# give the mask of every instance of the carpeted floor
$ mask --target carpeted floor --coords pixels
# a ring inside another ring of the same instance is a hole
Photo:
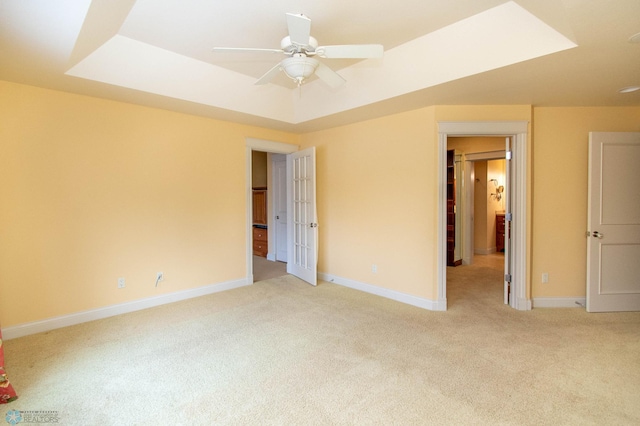
[[[313,287],[287,274],[247,287],[5,342],[8,373],[21,398],[5,407],[11,410],[52,411],[63,425],[83,425],[340,424],[571,425],[640,425],[640,313],[588,314],[582,309],[536,309],[525,313],[502,305],[501,270],[481,264],[448,269],[449,311],[431,312],[325,282]],[[474,268],[484,268],[487,278],[474,278]]]
[[[282,276],[287,274],[286,270],[287,264],[282,262],[276,261],[270,261],[263,257],[253,255],[253,268],[254,282],[262,281]]]

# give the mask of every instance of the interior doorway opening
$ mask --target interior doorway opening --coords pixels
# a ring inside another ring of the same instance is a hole
[[[252,150],[251,182],[252,198],[252,256],[253,278],[254,282],[261,281],[285,275],[287,274],[287,202],[286,177],[286,155],[256,150]]]
[[[453,306],[480,300],[488,304],[497,304],[504,302],[503,287],[505,272],[505,233],[506,187],[508,182],[506,162],[505,138],[489,136],[469,137],[452,136],[447,138],[447,272],[448,303]]]

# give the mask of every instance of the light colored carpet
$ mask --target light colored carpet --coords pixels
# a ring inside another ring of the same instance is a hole
[[[431,312],[324,282],[314,288],[291,276],[276,277],[247,287],[89,323],[6,341],[7,372],[21,397],[6,409],[57,411],[61,424],[68,425],[355,424],[402,424],[625,425],[640,424],[640,313],[588,314],[582,309],[538,309],[528,312],[518,312],[501,304],[500,272],[489,266],[449,268],[450,311]],[[472,279],[473,268],[484,268],[488,279]]]
[[[279,277],[287,274],[286,269],[287,264],[282,262],[276,261],[270,261],[263,257],[253,255],[253,268],[254,282],[266,280],[273,278]]]

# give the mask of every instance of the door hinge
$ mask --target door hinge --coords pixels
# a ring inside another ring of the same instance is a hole
[[[511,160],[512,158],[512,151],[506,151],[506,160]]]
[[[512,277],[512,275],[510,274],[505,274],[505,276],[504,280],[507,282],[511,283]]]
[[[510,213],[511,212],[505,214],[505,220],[508,221],[512,221],[513,215],[514,214]]]

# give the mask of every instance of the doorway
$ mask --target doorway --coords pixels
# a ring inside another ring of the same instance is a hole
[[[302,150],[296,145],[251,138],[246,138],[245,163],[246,181],[246,283],[254,283],[253,258],[253,201],[252,178],[252,151],[260,151],[279,154],[287,154],[286,180],[287,190],[287,216],[291,219],[287,220],[287,273],[293,275],[314,286],[317,286],[317,273],[318,229],[316,205],[316,150],[314,146]],[[273,221],[273,215],[267,213],[267,232],[269,226]]]
[[[264,151],[252,150],[252,168],[251,172],[252,198],[252,210],[253,268],[254,282],[267,280],[287,274],[287,233],[286,226],[287,220],[286,156],[282,154],[272,154]]]
[[[506,122],[439,122],[438,138],[439,166],[438,180],[439,194],[438,225],[438,293],[437,310],[447,310],[447,269],[446,265],[447,235],[447,196],[446,191],[447,173],[447,139],[451,136],[507,136],[511,142],[507,155],[508,165],[511,169],[511,181],[507,187],[511,188],[510,205],[511,213],[507,225],[512,240],[507,240],[505,250],[505,269],[509,272],[505,274],[505,300],[513,309],[526,310],[531,309],[531,301],[527,289],[527,234],[526,230],[527,216],[527,157],[528,121],[508,121]]]
[[[472,137],[450,136],[447,140],[448,159],[453,160],[453,173],[448,173],[447,185],[455,189],[447,193],[447,232],[448,242],[447,277],[448,303],[457,305],[472,305],[480,301],[484,304],[502,304],[504,292],[505,261],[504,226],[507,178],[506,161],[505,138],[488,136]]]
[[[254,185],[253,172],[253,151],[270,154],[289,154],[298,151],[298,146],[284,143],[253,138],[246,138],[246,153],[245,157],[246,185],[246,204],[247,208],[246,217],[246,245],[247,249],[246,258],[246,279],[248,283],[254,283],[254,262],[256,262],[255,267],[265,277],[280,273],[276,264],[269,259],[265,258],[255,259],[253,249],[253,235],[254,231],[253,210],[253,189]],[[267,199],[267,214],[265,231],[267,235],[267,244],[270,238],[274,243],[277,237],[273,231],[275,227],[273,211],[269,206],[274,204],[268,192]],[[272,169],[265,162],[265,169]],[[269,177],[269,172],[265,170],[265,177]]]

